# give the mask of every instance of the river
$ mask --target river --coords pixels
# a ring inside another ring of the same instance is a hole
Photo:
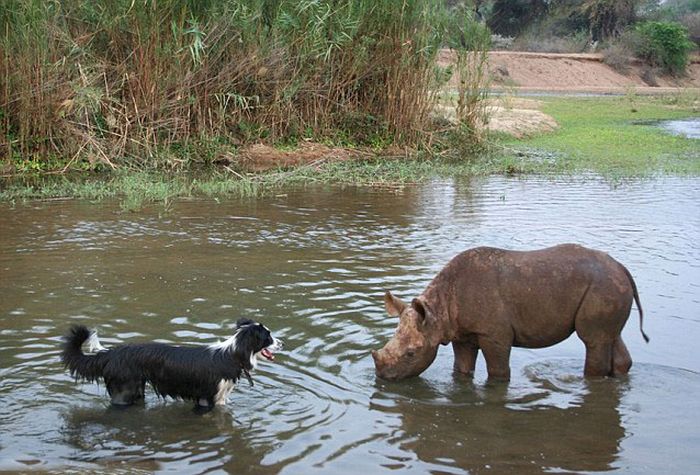
[[[22,470],[139,472],[300,474],[620,472],[625,473],[690,473],[700,466],[700,220],[700,179],[664,178],[615,182],[589,176],[573,178],[484,178],[420,184],[396,190],[330,187],[291,189],[261,199],[180,200],[165,208],[157,204],[136,212],[122,212],[117,202],[50,201],[0,206],[0,471]],[[449,259],[462,250],[479,245],[531,249],[572,241],[608,252],[631,270],[639,288],[650,344],[643,343],[635,307],[622,335],[635,362],[627,378],[587,381],[582,377],[584,348],[576,336],[545,350],[514,349],[511,357],[512,379],[508,384],[487,383],[484,362],[480,358],[474,380],[452,375],[452,349],[442,346],[434,364],[419,378],[393,383],[376,379],[369,351],[385,345],[397,323],[383,313],[382,294],[388,288],[405,301],[418,294]],[[74,382],[59,362],[61,335],[75,322],[98,328],[103,345],[154,340],[183,344],[208,344],[229,337],[239,316],[262,321],[286,346],[273,363],[262,363],[253,376],[255,387],[242,380],[225,406],[203,415],[194,414],[190,403],[161,400],[148,391],[145,404],[121,410],[111,408],[103,385]]]

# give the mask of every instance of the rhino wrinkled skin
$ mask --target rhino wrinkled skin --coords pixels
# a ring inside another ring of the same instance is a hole
[[[372,351],[377,376],[384,379],[397,380],[418,375],[430,366],[435,358],[439,345],[452,343],[454,354],[454,371],[468,375],[473,375],[478,351],[484,355],[489,378],[510,379],[509,356],[512,347],[539,348],[553,345],[565,339],[575,331],[586,347],[584,374],[589,377],[617,376],[627,374],[632,364],[629,353],[621,337],[621,332],[629,316],[633,298],[639,310],[641,331],[642,311],[635,283],[627,268],[606,254],[571,243],[534,251],[511,251],[486,247],[470,249],[456,256],[440,271],[423,292],[408,305],[388,292],[383,297],[388,315],[400,317],[394,337],[380,351]],[[643,339],[649,340],[642,330]]]

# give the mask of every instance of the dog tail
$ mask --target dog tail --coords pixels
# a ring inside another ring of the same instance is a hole
[[[102,376],[104,365],[107,360],[103,357],[105,348],[101,346],[96,334],[83,325],[74,325],[64,337],[64,341],[62,351],[61,358],[64,365],[69,370],[71,375],[77,378],[93,382]],[[82,352],[82,344],[89,340],[91,351],[98,350],[99,352],[93,355],[87,355]]]

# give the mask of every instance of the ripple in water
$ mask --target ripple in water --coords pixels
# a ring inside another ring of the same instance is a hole
[[[252,201],[176,203],[166,217],[147,210],[126,217],[114,206],[66,202],[4,208],[0,235],[0,399],[0,470],[79,470],[262,473],[476,473],[488,471],[690,471],[696,463],[698,401],[691,396],[700,390],[699,365],[695,349],[700,333],[698,286],[700,279],[700,184],[696,178],[608,183],[591,176],[580,179],[491,179],[434,183],[408,188],[401,194],[355,189],[317,189]],[[419,378],[395,384],[376,380],[368,353],[392,336],[397,321],[384,315],[381,298],[386,289],[407,300],[417,295],[452,255],[480,244],[527,250],[567,241],[605,250],[631,269],[639,288],[651,345],[643,344],[633,317],[623,333],[635,363],[629,379],[592,381],[582,379],[583,345],[574,337],[552,348],[537,350],[515,349],[512,356],[513,379],[509,385],[487,384],[482,360],[473,381],[451,375],[452,349],[442,346],[434,364]],[[286,345],[274,364],[261,364],[252,388],[243,380],[230,397],[228,406],[200,417],[186,403],[160,400],[149,392],[145,405],[120,411],[109,407],[103,385],[73,383],[59,363],[60,336],[72,322],[98,327],[104,345],[153,340],[184,344],[206,344],[229,337],[239,316],[263,321]]]

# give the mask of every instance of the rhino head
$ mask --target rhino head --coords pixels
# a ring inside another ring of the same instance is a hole
[[[385,308],[390,316],[399,317],[399,323],[394,336],[382,349],[371,353],[375,363],[376,375],[382,379],[397,380],[417,376],[430,366],[435,359],[440,341],[440,326],[423,297],[414,298],[409,306],[387,291],[384,297]]]

